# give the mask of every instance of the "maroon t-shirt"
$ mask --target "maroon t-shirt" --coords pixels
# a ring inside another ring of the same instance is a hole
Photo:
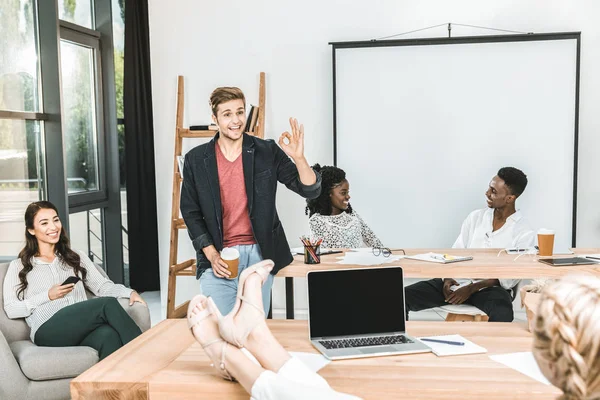
[[[222,152],[218,143],[215,143],[216,155],[222,207],[223,223],[223,243],[224,247],[231,247],[237,245],[248,245],[256,243],[253,233],[248,213],[248,203],[244,179],[242,160],[241,153],[232,163],[227,159]]]

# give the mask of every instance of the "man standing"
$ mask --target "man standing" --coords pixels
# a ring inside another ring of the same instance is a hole
[[[460,233],[452,248],[529,248],[534,245],[535,237],[534,231],[530,228],[521,213],[515,209],[515,201],[523,192],[527,185],[527,177],[521,170],[511,167],[504,167],[492,179],[485,194],[488,208],[472,211],[463,223]],[[412,284],[405,289],[407,316],[409,311],[419,311],[448,304],[470,304],[487,313],[490,322],[512,322],[513,318],[512,298],[508,292],[518,284],[519,280],[507,279],[489,279],[481,280],[463,279],[455,280],[450,278],[442,279],[437,278]]]
[[[181,198],[181,211],[197,255],[197,274],[203,294],[212,297],[223,315],[231,312],[236,300],[238,278],[227,279],[231,273],[219,253],[225,247],[235,247],[240,253],[238,277],[245,268],[265,259],[272,259],[276,265],[263,287],[263,302],[266,314],[270,307],[270,294],[274,275],[293,260],[288,243],[275,206],[277,182],[283,183],[291,190],[306,198],[316,198],[321,192],[321,175],[313,171],[304,156],[304,127],[290,117],[291,133],[284,132],[279,139],[279,147],[273,140],[264,140],[244,133],[246,118],[244,93],[236,87],[221,87],[214,90],[210,97],[213,121],[218,125],[219,131],[210,142],[196,147],[187,153],[185,157]]]

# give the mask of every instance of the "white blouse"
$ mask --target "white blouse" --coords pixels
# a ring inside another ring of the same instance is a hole
[[[343,212],[337,215],[323,215],[316,213],[309,218],[309,225],[311,237],[315,239],[323,239],[321,246],[327,248],[359,248],[365,245],[369,247],[383,247],[382,243],[370,228],[356,212],[352,211],[351,213]]]
[[[16,294],[17,288],[20,284],[18,274],[24,268],[20,259],[13,260],[9,266],[3,285],[4,308],[9,318],[24,318],[31,329],[31,340],[34,341],[35,334],[40,326],[48,320],[57,312],[63,308],[73,304],[87,300],[85,289],[89,290],[98,297],[114,297],[129,298],[133,290],[122,285],[114,283],[102,275],[85,253],[77,251],[81,258],[81,264],[87,271],[86,279],[75,284],[73,291],[61,298],[50,300],[47,294],[51,286],[62,283],[70,276],[74,276],[74,270],[69,265],[65,264],[59,256],[49,263],[36,258],[32,259],[33,268],[27,275],[28,286],[25,290],[23,301]]]

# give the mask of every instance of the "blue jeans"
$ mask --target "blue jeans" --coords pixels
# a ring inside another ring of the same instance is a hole
[[[206,296],[210,296],[217,306],[220,312],[224,315],[228,314],[233,308],[235,304],[238,287],[238,279],[242,272],[248,267],[262,261],[262,258],[258,244],[251,245],[240,245],[234,246],[240,253],[238,272],[238,276],[234,279],[219,278],[214,275],[212,268],[205,270],[200,277],[200,281],[201,293]],[[265,315],[267,315],[270,308],[271,300],[271,290],[274,276],[271,273],[264,283],[262,289],[262,297]]]

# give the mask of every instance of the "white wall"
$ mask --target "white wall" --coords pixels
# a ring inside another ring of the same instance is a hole
[[[357,1],[252,1],[232,0],[227,2],[188,0],[150,0],[150,24],[159,238],[162,294],[165,305],[167,281],[176,95],[176,77],[180,74],[186,77],[185,125],[209,121],[208,95],[213,88],[223,85],[239,86],[244,90],[250,102],[257,102],[258,71],[267,72],[266,138],[274,138],[287,128],[287,117],[294,116],[304,123],[306,132],[306,155],[310,163],[332,164],[332,74],[330,41],[367,40],[448,22],[485,26],[527,32],[582,31],[580,106],[579,177],[577,234],[579,246],[600,246],[600,187],[597,176],[600,171],[600,160],[597,156],[600,145],[600,120],[596,118],[600,95],[600,28],[596,20],[600,12],[600,3],[593,0],[520,0],[485,2],[475,0],[450,2],[442,0],[420,1],[389,0]],[[278,197],[278,211],[292,246],[300,244],[296,238],[307,230],[303,199],[282,188]],[[198,283],[193,278],[180,278],[179,302],[198,291]],[[477,29],[454,27],[454,35],[477,35],[487,33]],[[445,36],[444,27],[404,37]],[[189,241],[183,240],[180,260],[194,256]],[[275,309],[284,305],[278,281],[275,291]],[[377,115],[365,115],[356,121],[366,123]],[[301,307],[305,296],[303,291],[295,297]],[[377,132],[367,135],[376,140]]]

